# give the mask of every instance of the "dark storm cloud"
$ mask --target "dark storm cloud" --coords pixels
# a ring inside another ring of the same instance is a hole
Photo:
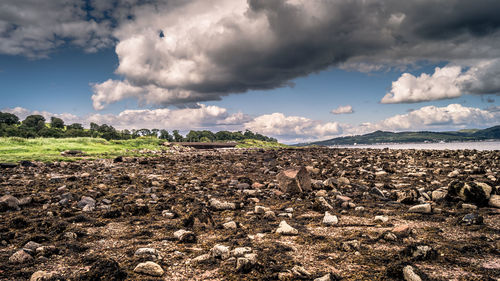
[[[480,61],[500,58],[500,2],[492,0],[432,0],[410,1],[391,0],[383,1],[358,0],[348,1],[302,0],[247,0],[141,1],[137,0],[115,1],[48,1],[40,6],[37,1],[6,0],[0,3],[0,53],[32,56],[48,53],[65,42],[92,51],[117,43],[116,49],[120,62],[117,73],[124,76],[125,80],[95,85],[94,105],[98,108],[122,98],[136,97],[147,103],[167,105],[219,99],[225,95],[261,89],[270,89],[290,85],[292,79],[337,66],[366,70],[408,65],[421,60],[436,62],[452,62],[468,67]],[[500,85],[496,70],[494,74],[478,73],[485,81],[470,81],[462,86],[467,92],[496,93]]]

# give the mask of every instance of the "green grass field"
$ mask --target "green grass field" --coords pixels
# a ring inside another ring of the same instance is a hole
[[[0,163],[16,163],[23,160],[48,162],[53,161],[73,161],[83,159],[112,158],[119,155],[126,156],[138,156],[142,154],[138,150],[157,150],[166,149],[160,145],[165,141],[155,138],[150,138],[146,137],[129,140],[113,140],[109,141],[99,138],[63,138],[59,139],[53,138],[43,138],[29,139],[13,137],[7,138],[0,138]],[[239,148],[265,148],[269,149],[285,147],[288,146],[282,144],[255,140],[243,140],[236,146]],[[67,150],[80,150],[86,154],[82,157],[70,157],[62,156],[60,153]]]
[[[39,161],[54,161],[61,160],[72,161],[87,158],[93,159],[98,158],[109,158],[121,155],[128,156],[139,155],[138,149],[161,150],[160,144],[164,141],[154,138],[141,138],[129,140],[114,140],[108,141],[98,138],[64,138],[60,139],[50,138],[44,138],[28,139],[12,137],[10,138],[0,138],[0,162],[7,162],[14,163],[22,160]],[[61,152],[68,150],[80,150],[85,153],[85,157],[69,157],[61,156]]]

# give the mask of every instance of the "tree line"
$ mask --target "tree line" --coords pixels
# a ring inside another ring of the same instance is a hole
[[[78,137],[84,137],[103,138],[107,140],[119,140],[134,139],[140,137],[154,137],[172,142],[203,142],[226,141],[237,141],[247,139],[252,139],[273,142],[278,142],[275,138],[268,137],[248,130],[244,132],[239,131],[235,132],[227,131],[221,131],[214,133],[208,130],[195,131],[191,130],[185,137],[180,134],[178,130],[173,130],[171,135],[166,129],[131,129],[117,130],[113,126],[105,124],[99,125],[95,123],[90,123],[90,129],[85,129],[81,123],[75,123],[66,125],[61,118],[51,117],[50,122],[40,115],[29,115],[22,121],[15,115],[10,113],[0,112],[0,137],[16,137],[29,138],[46,137],[55,138]]]

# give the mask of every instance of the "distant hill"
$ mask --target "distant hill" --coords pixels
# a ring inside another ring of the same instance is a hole
[[[383,131],[376,131],[368,134],[362,135],[342,137],[335,138],[328,140],[308,143],[298,144],[298,146],[313,145],[320,145],[324,146],[341,145],[365,144],[386,143],[401,143],[434,142],[438,142],[443,141],[447,142],[456,141],[476,141],[494,139],[500,139],[500,125],[481,130],[472,129],[456,131],[434,132],[427,131],[411,132],[398,132],[398,133]]]

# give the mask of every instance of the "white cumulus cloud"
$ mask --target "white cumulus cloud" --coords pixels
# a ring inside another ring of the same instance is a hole
[[[337,114],[349,114],[354,112],[352,106],[350,105],[346,105],[344,106],[340,106],[335,109],[334,109],[330,112],[333,114],[339,115]]]

